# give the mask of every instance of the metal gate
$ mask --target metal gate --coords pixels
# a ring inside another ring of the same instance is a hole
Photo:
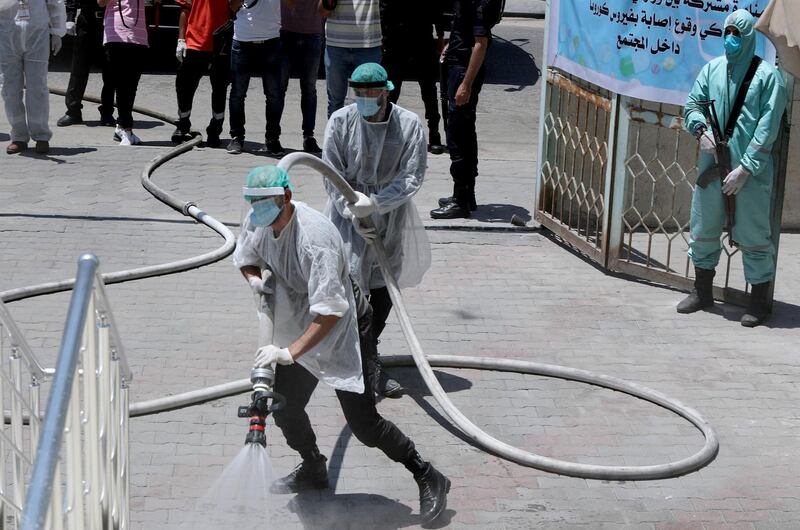
[[[688,256],[689,218],[698,157],[697,141],[682,128],[681,107],[645,101],[616,94],[550,67],[543,90],[540,131],[540,161],[537,181],[535,220],[608,270],[622,272],[651,281],[689,290],[694,279]],[[746,289],[738,249],[732,248],[723,240],[723,253],[715,284],[715,296],[720,300],[741,304],[746,301]],[[779,241],[789,136],[790,98],[776,150],[778,163],[773,198],[773,239],[777,249]],[[792,78],[787,80],[787,93],[792,94]]]

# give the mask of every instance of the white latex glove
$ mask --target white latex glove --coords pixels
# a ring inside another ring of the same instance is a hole
[[[357,217],[353,217],[352,222],[354,229],[358,235],[364,239],[368,244],[372,244],[377,236],[376,231],[374,227],[365,227]]]
[[[57,55],[60,50],[62,46],[62,38],[59,36],[51,34],[50,36],[51,48],[52,55]]]
[[[185,39],[178,39],[176,49],[175,55],[176,53],[176,59],[180,62],[182,62],[186,55],[186,49],[187,51],[186,43]]]
[[[271,271],[264,269],[261,277],[251,276],[248,280],[254,295],[269,294],[273,293],[270,283],[272,275]]]
[[[706,129],[702,134],[699,139],[699,143],[701,151],[708,153],[715,153],[716,147],[716,143],[713,136],[712,132]]]
[[[736,195],[742,188],[745,184],[750,174],[743,166],[739,165],[727,175],[723,181],[722,188],[722,192],[726,195]]]
[[[280,348],[274,345],[267,345],[258,349],[256,353],[254,367],[259,368],[269,367],[276,363],[282,365],[286,365],[293,364],[294,361],[288,349],[289,348]]]
[[[360,192],[356,191],[357,198],[356,202],[348,205],[349,210],[358,218],[362,218],[368,216],[377,209],[377,204],[368,196]]]
[[[73,21],[67,21],[65,25],[66,31],[66,35],[75,36],[76,34],[76,23]]]

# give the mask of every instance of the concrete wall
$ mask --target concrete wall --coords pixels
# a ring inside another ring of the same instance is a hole
[[[788,229],[800,229],[800,82],[796,81],[793,96],[793,109],[791,121],[791,134],[789,148],[789,157],[787,169],[786,187],[783,214],[783,228]]]

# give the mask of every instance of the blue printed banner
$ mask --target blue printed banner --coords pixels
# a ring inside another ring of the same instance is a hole
[[[736,9],[748,9],[756,18],[761,14],[770,0],[551,0],[549,18],[548,65],[554,66],[614,92],[637,98],[683,105],[701,67],[715,57],[723,54],[724,20]],[[757,53],[768,61],[774,61],[775,50],[760,33]]]

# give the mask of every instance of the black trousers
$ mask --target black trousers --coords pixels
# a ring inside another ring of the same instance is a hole
[[[147,51],[147,46],[137,44],[112,42],[105,45],[106,58],[116,99],[118,114],[117,125],[124,129],[131,128],[133,124],[132,110]]]
[[[410,77],[416,78],[419,84],[429,130],[438,132],[440,117],[436,84],[439,77],[437,53],[434,40],[428,31],[427,36],[421,35],[413,35],[403,38],[385,37],[384,42],[382,64],[387,71],[388,77],[394,85],[394,89],[390,94],[390,101],[396,104],[400,96],[403,80]]]
[[[212,112],[217,115],[225,113],[228,86],[230,82],[230,56],[214,55],[213,53],[187,49],[185,58],[179,65],[176,76],[176,87],[178,110],[184,113],[192,110],[194,96],[203,76],[208,72],[212,90],[211,100]]]
[[[369,303],[372,308],[372,330],[376,345],[380,336],[386,325],[386,322],[393,306],[387,287],[381,287],[383,288],[371,289],[369,295]]]
[[[372,311],[366,299],[354,283],[354,293],[356,297],[360,343],[365,392],[360,394],[337,390],[336,394],[348,425],[357,439],[366,446],[379,448],[393,461],[407,463],[416,455],[415,444],[391,422],[385,419],[377,412],[373,387],[374,369],[370,361],[375,355],[375,341],[372,334]],[[317,378],[299,364],[278,365],[276,369],[274,390],[287,398],[286,407],[274,413],[275,423],[281,430],[289,446],[300,454],[305,459],[310,459],[317,449],[316,438],[305,408],[318,382]]]
[[[101,93],[100,113],[104,115],[112,115],[114,110],[114,96],[109,73],[102,50],[103,32],[103,18],[97,18],[94,11],[84,14],[82,9],[75,21],[76,34],[74,43],[70,76],[65,97],[65,101],[68,115],[79,118],[82,114],[82,101],[88,81],[92,65],[99,64],[102,69],[103,87]],[[104,11],[98,11],[102,15]]]
[[[474,192],[476,178],[478,174],[478,143],[476,129],[476,111],[479,95],[484,79],[484,71],[482,67],[473,83],[470,100],[465,105],[455,106],[455,96],[468,68],[465,65],[442,65],[443,71],[443,78],[447,79],[448,106],[446,123],[447,143],[451,161],[450,171],[454,184],[454,195],[460,204],[468,204],[469,199]]]

